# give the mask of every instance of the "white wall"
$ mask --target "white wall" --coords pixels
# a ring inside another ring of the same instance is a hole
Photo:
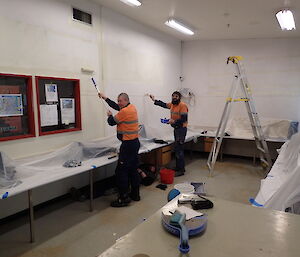
[[[180,86],[180,82],[179,77],[181,73],[181,48],[180,41],[174,39],[155,30],[147,28],[129,19],[114,12],[109,9],[103,8],[102,12],[103,24],[103,82],[105,86],[105,92],[112,100],[116,100],[118,93],[125,92],[129,94],[131,103],[137,106],[139,117],[139,122],[147,126],[147,136],[153,137],[157,136],[165,129],[170,126],[164,126],[160,123],[160,119],[164,116],[169,116],[169,111],[165,110],[153,105],[153,102],[145,94],[150,93],[154,94],[158,99],[169,101],[171,97],[171,93]],[[107,127],[107,134],[115,133],[115,129]]]
[[[0,72],[9,73],[74,78],[80,78],[82,127],[82,131],[4,142],[0,142],[0,149],[13,159],[50,151],[57,149],[73,141],[91,140],[105,135],[106,120],[103,105],[99,100],[90,80],[90,75],[81,73],[81,67],[89,68],[95,71],[95,78],[103,90],[114,100],[121,91],[129,94],[132,102],[138,107],[140,119],[142,119],[145,104],[143,95],[148,91],[168,100],[173,89],[179,87],[180,60],[180,41],[164,35],[110,10],[86,0],[12,0],[8,1],[0,0],[0,32],[1,36],[0,45]],[[71,186],[79,187],[88,184],[88,174],[83,174],[41,187],[33,191],[34,203],[36,204],[58,196],[67,192]],[[11,198],[0,201],[0,218],[27,208],[26,194],[21,194]],[[72,6],[93,14],[93,26],[88,26],[72,20]],[[98,170],[96,180],[113,174],[114,167],[105,167]],[[37,107],[34,101],[35,118],[37,131]],[[115,128],[108,128],[108,133],[115,134]],[[153,106],[152,102],[148,100],[149,105]],[[33,87],[35,97],[35,84]]]
[[[100,63],[100,7],[88,1],[82,1],[70,0],[66,1],[36,0],[14,0],[8,1],[0,0],[0,31],[1,35],[0,46],[1,55],[0,62],[0,71],[6,73],[76,78],[80,79],[82,118],[82,131],[4,142],[0,143],[0,149],[12,158],[16,158],[31,155],[56,149],[73,141],[78,141],[90,139],[104,135],[103,128],[101,105],[90,82],[90,76],[81,73],[81,67],[89,67],[96,71],[96,79],[101,72]],[[93,13],[93,26],[88,26],[72,20],[72,10],[71,5]],[[37,105],[34,101],[35,119],[37,132]],[[35,97],[35,83],[33,85]]]
[[[191,88],[196,95],[196,106],[191,108],[189,119],[191,125],[213,126],[217,126],[231,85],[235,69],[234,64],[226,65],[226,60],[228,56],[240,55],[244,57],[244,65],[257,109],[258,112],[261,117],[283,119],[300,120],[300,39],[249,39],[245,40],[229,40],[195,41],[185,42],[183,48],[183,74],[185,78],[183,82],[183,87]],[[240,116],[246,117],[245,108],[243,103],[234,103],[234,114]]]

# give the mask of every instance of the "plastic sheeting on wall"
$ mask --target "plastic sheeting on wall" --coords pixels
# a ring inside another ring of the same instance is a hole
[[[298,122],[294,122],[289,120],[283,120],[277,119],[267,118],[261,117],[260,121],[265,138],[270,139],[286,139],[290,138],[292,134],[298,133]],[[226,131],[230,136],[236,136],[244,138],[253,138],[253,134],[249,118],[247,117],[236,117],[229,120]]]

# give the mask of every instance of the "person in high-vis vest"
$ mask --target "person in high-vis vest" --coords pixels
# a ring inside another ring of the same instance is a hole
[[[184,148],[184,144],[187,131],[188,117],[188,108],[185,103],[181,101],[181,96],[180,92],[176,91],[172,95],[172,102],[168,103],[159,100],[155,100],[155,98],[152,94],[150,97],[154,102],[154,104],[170,110],[171,118],[170,116],[169,124],[174,128],[175,148],[175,155],[176,161],[175,176],[180,176],[184,175],[185,171]]]
[[[140,146],[138,131],[139,129],[137,109],[134,105],[130,104],[128,95],[124,93],[119,94],[118,99],[118,104],[106,97],[103,93],[98,93],[99,97],[104,99],[110,107],[120,112],[118,112],[114,117],[110,111],[107,112],[108,117],[107,121],[110,126],[117,125],[117,138],[122,142],[120,147],[119,158],[115,173],[116,175],[116,182],[119,193],[118,199],[111,203],[111,207],[123,207],[128,205],[131,200],[140,201],[140,195],[139,191],[140,181],[139,175],[137,170],[138,166],[138,153]]]

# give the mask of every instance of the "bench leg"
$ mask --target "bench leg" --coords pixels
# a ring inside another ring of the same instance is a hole
[[[93,169],[89,171],[90,188],[90,212],[94,211],[93,210]]]
[[[35,240],[34,233],[34,213],[32,197],[32,190],[28,190],[28,198],[29,210],[29,214],[30,230],[30,241],[32,244]]]

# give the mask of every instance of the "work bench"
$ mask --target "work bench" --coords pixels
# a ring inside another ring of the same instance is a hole
[[[199,257],[197,256],[216,257],[266,257],[275,256],[298,257],[300,250],[299,240],[300,232],[300,216],[293,214],[276,211],[224,200],[215,198],[209,198],[214,204],[214,208],[201,211],[208,215],[208,222],[206,230],[202,235],[196,236],[189,239],[190,250],[187,255],[183,255],[178,251],[179,238],[167,232],[163,227],[161,223],[161,215],[162,209],[159,210],[145,221],[139,225],[126,235],[116,241],[116,243],[97,257],[145,257],[162,256],[167,257],[182,256]]]

